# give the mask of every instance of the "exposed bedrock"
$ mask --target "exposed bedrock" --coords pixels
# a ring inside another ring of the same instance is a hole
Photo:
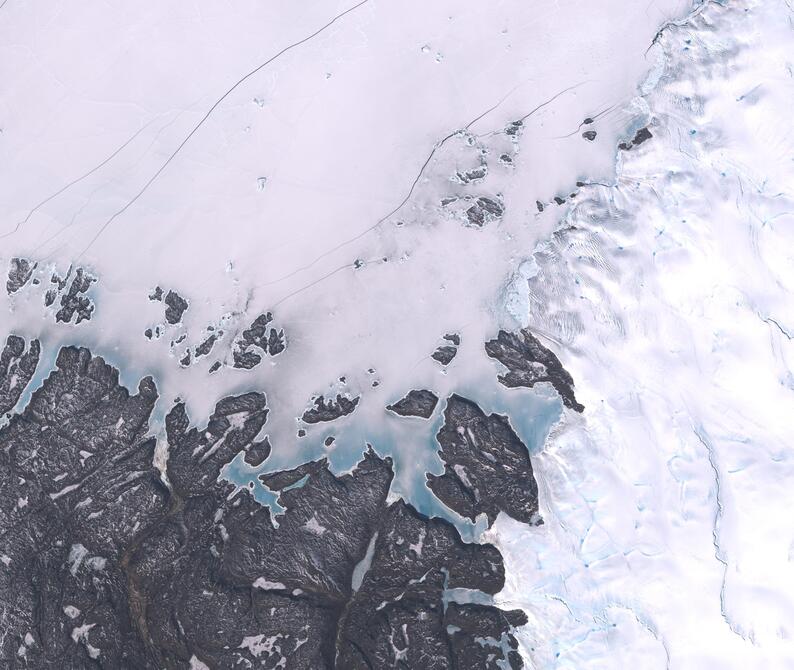
[[[628,151],[637,146],[647,141],[653,137],[652,133],[645,126],[636,132],[634,138],[630,141],[626,141],[619,143],[618,148],[624,151]]]
[[[173,290],[169,290],[164,299],[166,305],[165,314],[166,321],[171,325],[180,323],[185,312],[189,306],[188,301]]]
[[[452,345],[440,345],[431,355],[432,358],[444,366],[449,365],[456,355],[457,353],[457,347]]]
[[[40,344],[38,340],[31,340],[28,348],[24,338],[12,334],[8,336],[4,347],[0,353],[0,415],[4,414],[14,408],[21,395],[34,375],[40,356]]]
[[[0,434],[0,658],[8,668],[131,668],[248,667],[313,669],[404,668],[521,668],[511,629],[526,622],[521,612],[504,612],[492,606],[450,603],[450,589],[467,588],[493,595],[503,587],[504,571],[501,555],[492,545],[464,544],[455,528],[444,520],[426,518],[404,502],[386,503],[393,475],[392,462],[369,449],[351,473],[334,475],[323,460],[263,476],[286,511],[274,518],[247,493],[218,478],[224,464],[241,451],[255,463],[267,458],[271,446],[259,436],[268,414],[265,394],[253,392],[222,399],[203,428],[193,427],[183,404],[177,403],[168,414],[161,446],[169,452],[164,474],[152,466],[157,440],[149,436],[149,419],[158,395],[152,379],[144,378],[133,395],[119,384],[119,372],[85,349],[62,348],[56,366],[19,415],[13,415]],[[14,339],[0,369],[3,381],[25,354]],[[23,369],[31,372],[36,367],[31,357]]]
[[[428,486],[439,499],[460,515],[474,521],[479,514],[486,514],[490,526],[501,510],[518,521],[535,524],[539,522],[538,509],[538,491],[528,451],[511,427],[507,418],[496,414],[487,415],[473,402],[458,395],[453,395],[448,399],[444,414],[444,424],[436,437],[440,446],[439,455],[444,463],[443,475],[427,474]]]
[[[564,405],[578,412],[582,412],[585,408],[575,399],[573,378],[563,367],[556,355],[542,344],[527,328],[517,332],[507,332],[501,329],[496,338],[485,343],[486,354],[498,361],[509,370],[506,374],[498,376],[499,382],[508,388],[523,387],[533,388],[539,382],[549,382],[560,395]]]
[[[136,615],[123,566],[125,552],[136,533],[166,513],[168,498],[152,466],[155,441],[145,437],[157,393],[151,378],[143,379],[135,396],[118,384],[118,372],[85,350],[68,347],[60,350],[55,369],[33,396],[22,413],[13,417],[0,433],[0,586],[0,628],[5,632],[0,642],[0,657],[12,668],[44,668],[147,667],[148,661],[135,624]]]
[[[29,282],[38,264],[28,259],[15,257],[11,259],[7,276],[6,289],[9,296],[18,291]]]
[[[267,312],[259,315],[243,333],[241,337],[237,342],[233,351],[234,368],[251,369],[263,361],[263,356],[277,356],[286,349],[286,339],[284,330],[269,325],[273,320],[273,313]]]
[[[432,415],[438,402],[438,396],[430,390],[411,390],[407,395],[397,402],[387,406],[386,409],[401,416],[408,417],[417,417],[427,419]]]
[[[332,398],[326,399],[321,395],[313,399],[314,406],[304,412],[301,418],[305,423],[312,424],[323,422],[329,422],[350,414],[354,411],[361,397],[349,398],[337,393],[336,399]]]
[[[97,279],[82,268],[78,267],[75,272],[68,290],[61,292],[60,307],[56,313],[56,321],[60,322],[69,323],[74,319],[77,324],[91,319],[94,309],[94,303],[86,294],[91,286]],[[66,278],[68,279],[71,273],[71,267]]]
[[[504,585],[504,571],[501,555],[494,546],[463,543],[452,525],[439,519],[428,519],[400,500],[390,506],[382,519],[373,548],[370,566],[348,606],[340,626],[337,667],[353,670],[396,667],[408,669],[503,668],[508,660],[510,669],[524,667],[519,656],[506,652],[497,644],[482,654],[481,641],[492,636],[498,641],[505,635],[510,649],[517,643],[509,630],[526,622],[522,612],[504,612],[492,606],[484,606],[480,613],[470,605],[443,605],[446,589],[469,588],[495,595]],[[463,619],[469,620],[465,628],[459,625]]]

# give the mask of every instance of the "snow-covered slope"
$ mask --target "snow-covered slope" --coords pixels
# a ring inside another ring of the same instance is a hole
[[[528,283],[529,323],[561,345],[561,360],[576,380],[585,413],[562,420],[535,461],[541,487],[542,529],[528,529],[503,517],[490,535],[506,554],[510,585],[501,598],[531,613],[524,640],[526,652],[537,668],[794,668],[794,498],[794,343],[794,140],[789,119],[794,100],[794,14],[787,2],[711,3],[682,26],[666,29],[658,43],[659,67],[643,86],[642,105],[654,139],[619,155],[615,184],[591,187],[550,240],[535,252],[536,274]]]

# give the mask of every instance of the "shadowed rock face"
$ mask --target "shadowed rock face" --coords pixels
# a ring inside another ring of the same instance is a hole
[[[527,523],[538,523],[537,487],[527,449],[512,429],[506,417],[494,414],[487,416],[474,402],[453,394],[448,400],[444,415],[445,423],[436,437],[441,447],[439,454],[445,465],[444,472],[441,476],[427,474],[428,486],[440,500],[459,514],[474,521],[481,512],[487,516],[489,525],[494,522],[499,512],[503,511],[515,519]]]
[[[653,137],[652,133],[645,127],[638,130],[631,141],[619,143],[618,148],[624,151],[628,151],[637,146],[645,142]]]
[[[466,211],[467,222],[471,225],[481,227],[492,221],[501,219],[504,213],[504,205],[498,198],[478,197],[474,202]]]
[[[582,412],[585,408],[575,399],[573,378],[564,368],[554,353],[542,345],[538,339],[526,328],[516,333],[499,332],[497,338],[485,343],[486,354],[497,360],[509,370],[506,374],[498,376],[498,381],[507,387],[531,387],[540,382],[549,382],[560,395],[564,405],[578,412]]]
[[[476,640],[495,633],[498,640],[504,635],[515,645],[515,640],[509,632],[512,626],[527,622],[521,612],[504,613],[496,608],[484,605],[485,616],[480,616],[473,610],[466,612],[472,620],[468,630],[476,630],[475,635],[457,629],[456,622],[462,618],[460,610],[467,610],[470,606],[444,608],[443,599],[447,589],[464,588],[477,589],[487,594],[496,594],[504,585],[504,571],[500,553],[492,545],[464,544],[452,525],[439,519],[428,519],[403,502],[396,502],[387,510],[375,541],[371,564],[349,605],[339,629],[339,654],[336,667],[354,670],[376,668],[501,668],[500,661],[506,660],[498,648],[493,649],[493,656],[487,659],[475,651],[480,643]],[[522,660],[516,656],[509,659],[511,668],[523,668]]]
[[[438,401],[438,396],[431,391],[427,390],[411,390],[405,397],[392,405],[388,405],[386,409],[402,416],[418,417],[426,419],[430,417],[435,409]]]
[[[302,420],[306,423],[313,424],[332,421],[352,413],[355,409],[360,399],[359,397],[350,399],[338,394],[334,400],[333,398],[326,400],[323,395],[314,399],[314,407],[306,410],[302,416]]]
[[[431,355],[432,358],[444,366],[448,365],[455,357],[457,353],[457,347],[453,345],[441,345]]]
[[[268,415],[265,395],[253,392],[220,400],[202,431],[191,426],[184,405],[177,403],[166,417],[167,478],[152,466],[156,441],[146,436],[157,395],[153,380],[145,378],[133,396],[119,384],[118,372],[87,350],[68,347],[60,351],[55,368],[21,414],[13,416],[0,433],[0,655],[8,668],[188,668],[199,661],[210,668],[250,667],[311,669],[400,667],[473,668],[522,667],[510,629],[525,622],[522,614],[484,605],[444,605],[447,589],[466,588],[493,594],[503,588],[503,561],[494,546],[463,543],[453,525],[426,517],[402,502],[386,503],[393,474],[391,460],[368,450],[352,473],[335,476],[324,460],[262,476],[287,511],[273,519],[270,510],[218,478],[222,466],[242,450],[254,463],[268,457],[270,445],[256,439]],[[12,339],[0,362],[0,383],[16,365],[23,388],[35,368],[33,348]]]
[[[33,395],[22,415],[15,415],[0,433],[0,556],[4,564],[0,572],[0,599],[3,603],[0,627],[5,633],[0,644],[0,655],[11,667],[50,668],[132,667],[143,658],[141,644],[134,627],[135,613],[131,610],[123,562],[126,549],[137,531],[161,517],[167,508],[167,495],[151,465],[155,441],[146,437],[147,421],[158,395],[150,378],[142,380],[135,396],[118,384],[118,372],[84,349],[63,348],[57,359],[56,369]],[[98,653],[102,658],[102,666],[94,661]]]
[[[11,259],[7,278],[6,287],[9,296],[21,289],[31,278],[36,267],[36,263],[27,259],[15,257]]]
[[[76,317],[75,322],[78,324],[85,320],[90,320],[94,310],[94,303],[85,295],[96,279],[82,268],[78,267],[67,291],[61,294],[60,308],[56,313],[56,321],[60,322],[69,323]]]
[[[269,311],[259,315],[243,333],[233,352],[234,364],[235,368],[251,369],[260,363],[265,355],[275,356],[283,352],[286,347],[286,341],[284,330],[269,326],[273,320],[273,316]]]
[[[166,306],[165,315],[166,321],[170,324],[176,324],[181,322],[184,312],[188,309],[189,305],[185,299],[173,290],[169,290],[164,299]]]
[[[0,354],[0,415],[13,409],[35,372],[40,357],[40,344],[38,340],[32,340],[27,351],[25,339],[15,335],[9,335],[4,348]]]

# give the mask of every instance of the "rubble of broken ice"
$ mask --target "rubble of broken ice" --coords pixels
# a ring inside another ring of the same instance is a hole
[[[119,383],[119,372],[85,348],[63,347],[53,369],[19,411],[12,412],[37,370],[41,347],[12,334],[0,354],[0,408],[8,420],[0,432],[0,591],[2,598],[0,656],[18,668],[107,667],[202,667],[379,668],[383,667],[484,668],[524,667],[513,630],[527,622],[523,611],[505,611],[486,602],[504,586],[504,566],[499,550],[488,544],[466,543],[449,521],[429,517],[389,493],[394,474],[392,460],[370,445],[352,472],[334,475],[325,459],[259,476],[285,510],[277,519],[248,492],[219,477],[223,467],[241,452],[251,466],[261,466],[271,453],[269,441],[258,438],[269,416],[266,396],[254,391],[222,399],[202,429],[197,429],[179,400],[165,418],[166,463],[161,470],[154,466],[157,439],[149,436],[150,420],[158,395],[154,380],[144,377],[133,394]],[[472,401],[453,394],[446,401],[443,426],[437,437],[445,473],[428,476],[428,486],[449,508],[470,519],[484,513],[491,525],[500,511],[526,523],[539,523],[536,485],[528,452],[504,416],[487,415]],[[431,416],[439,399],[432,392],[416,390],[388,409],[400,416]],[[541,347],[528,352],[553,357],[531,361],[500,357],[512,374],[526,374],[510,365],[553,367],[554,355]],[[317,420],[333,420],[337,402],[317,402]]]

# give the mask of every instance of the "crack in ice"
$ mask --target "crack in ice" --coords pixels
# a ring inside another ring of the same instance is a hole
[[[369,0],[362,1],[342,12],[318,29],[306,37],[285,47],[239,79],[219,97],[171,154],[167,158],[160,167],[135,195],[122,207],[109,217],[79,254],[77,260],[81,258],[118,216],[122,214],[137,201],[168,166],[201,127],[224,100],[241,85],[260,71],[286,53],[304,44],[325,31],[346,15],[354,11],[368,2]]]

